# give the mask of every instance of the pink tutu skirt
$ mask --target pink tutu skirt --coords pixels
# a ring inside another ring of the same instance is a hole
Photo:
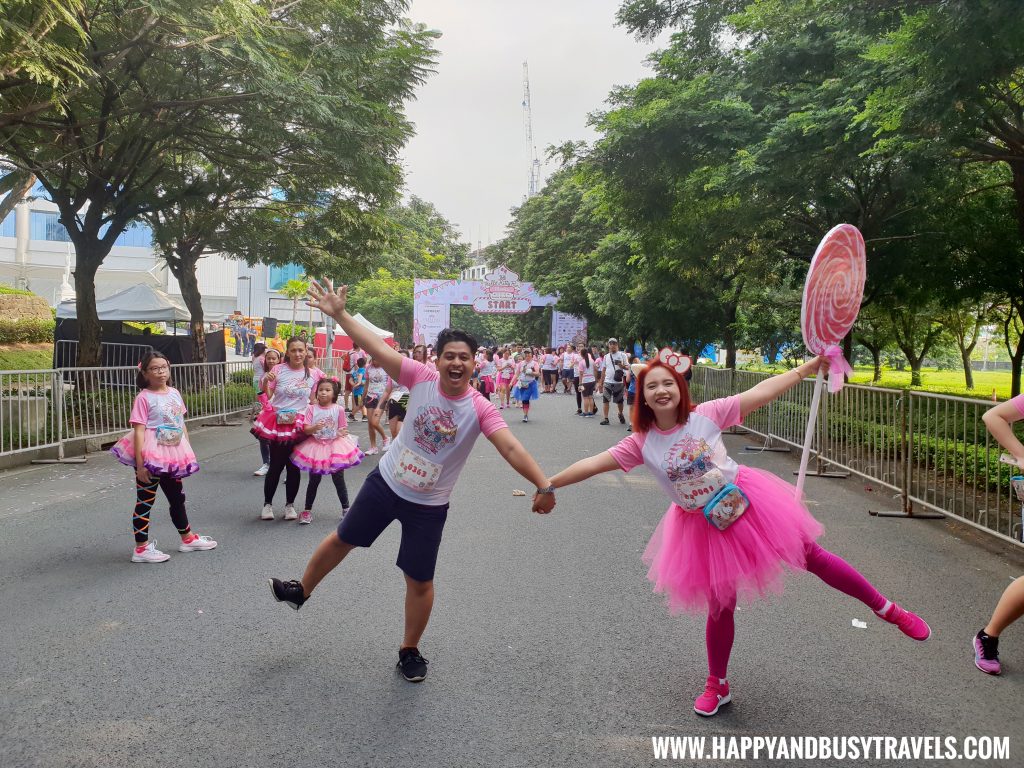
[[[495,393],[496,389],[494,377],[490,376],[481,376],[480,380],[483,386],[483,393],[489,395]]]
[[[290,443],[297,442],[305,437],[301,430],[301,425],[298,420],[292,424],[278,424],[276,412],[271,408],[265,408],[256,419],[250,431],[256,438],[269,440],[273,442]]]
[[[357,440],[350,435],[326,442],[311,437],[296,446],[291,456],[291,462],[302,471],[320,475],[328,475],[358,465],[364,457],[364,453],[359,449]]]
[[[185,436],[176,446],[161,445],[156,442],[155,430],[147,428],[143,442],[143,464],[148,471],[155,475],[168,475],[175,478],[183,478],[199,472],[198,460]],[[109,450],[119,462],[134,469],[136,465],[134,446],[133,433],[129,432]]]
[[[656,592],[665,594],[671,612],[709,613],[715,615],[737,603],[748,603],[772,593],[782,593],[784,569],[806,570],[805,548],[822,534],[823,528],[796,498],[794,486],[765,471],[740,466],[736,483],[747,495],[750,505],[741,517],[724,531],[720,531],[705,519],[702,512],[685,511],[677,505],[671,505],[657,527],[642,558],[650,568],[648,574]]]

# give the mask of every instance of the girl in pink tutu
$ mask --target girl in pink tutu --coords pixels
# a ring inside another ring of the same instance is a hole
[[[138,563],[161,563],[170,557],[157,549],[155,541],[149,541],[150,512],[155,501],[158,485],[169,502],[171,518],[181,538],[179,551],[188,552],[213,549],[218,545],[211,537],[198,535],[191,530],[185,508],[185,496],[182,489],[182,479],[198,471],[199,466],[188,440],[184,419],[187,409],[179,392],[170,385],[170,362],[161,352],[151,351],[145,355],[139,365],[137,385],[141,391],[135,398],[129,420],[132,430],[114,445],[111,452],[122,464],[135,468],[137,499],[133,515],[133,528],[136,545],[131,560]]]
[[[772,592],[781,592],[784,567],[812,572],[830,586],[866,604],[877,615],[917,641],[930,637],[930,628],[921,618],[889,601],[853,567],[815,542],[824,530],[795,495],[794,487],[767,472],[738,465],[726,452],[721,431],[741,423],[745,416],[775,399],[828,364],[818,357],[791,371],[763,381],[745,393],[692,406],[685,377],[690,360],[665,350],[639,371],[631,435],[603,453],[577,462],[551,479],[554,488],[572,484],[602,472],[632,469],[644,463],[654,475],[671,503],[643,554],[655,590],[666,595],[670,610],[707,613],[706,634],[709,674],[704,691],[693,705],[698,715],[711,716],[732,700],[726,674],[734,633],[734,612],[737,602],[748,602]]]
[[[257,418],[251,431],[258,438],[264,438],[270,442],[270,465],[264,480],[264,505],[260,518],[264,520],[274,520],[272,503],[282,472],[286,472],[286,503],[283,520],[295,520],[298,516],[294,507],[300,484],[300,471],[289,461],[295,444],[305,439],[299,423],[301,416],[314,399],[312,394],[324,373],[309,363],[306,342],[300,338],[294,337],[288,340],[285,355],[285,363],[275,366],[264,376],[264,389],[269,395],[269,406]]]
[[[342,517],[349,509],[349,499],[344,477],[344,469],[358,465],[364,457],[355,438],[349,435],[343,407],[337,403],[341,390],[341,385],[338,379],[332,377],[319,380],[315,394],[316,402],[308,406],[299,423],[307,438],[294,449],[290,461],[299,469],[309,473],[304,509],[299,516],[299,524],[308,524],[312,522],[311,512],[321,478],[325,475],[331,476],[342,507]]]

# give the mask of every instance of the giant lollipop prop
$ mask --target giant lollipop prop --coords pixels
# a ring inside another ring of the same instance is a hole
[[[830,230],[822,240],[813,257],[805,285],[801,314],[802,335],[806,346],[811,353],[825,356],[829,363],[829,388],[834,394],[842,388],[845,375],[853,370],[843,356],[839,345],[855,323],[861,304],[866,275],[866,256],[864,239],[857,228],[848,224],[841,224]],[[819,371],[815,384],[796,487],[798,499],[802,495],[824,379]]]

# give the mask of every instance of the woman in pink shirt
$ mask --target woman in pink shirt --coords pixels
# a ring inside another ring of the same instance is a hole
[[[998,656],[998,644],[1001,633],[1024,614],[1024,577],[1019,577],[1008,586],[998,602],[988,624],[979,631],[973,641],[976,667],[987,674],[998,675],[1002,672]],[[982,416],[987,428],[1003,448],[1010,452],[1018,468],[1016,476],[1024,480],[1024,446],[1014,433],[1012,424],[1024,418],[1024,394],[1019,396],[991,408]]]
[[[556,489],[604,472],[647,465],[671,503],[643,555],[656,591],[666,594],[670,610],[707,613],[706,634],[709,673],[704,691],[693,704],[698,715],[711,716],[732,700],[726,674],[734,636],[734,613],[737,604],[781,590],[784,567],[812,572],[830,586],[867,604],[877,615],[917,641],[929,638],[931,629],[921,618],[886,599],[853,567],[815,542],[824,530],[795,495],[795,488],[770,473],[737,464],[727,453],[721,433],[823,367],[823,358],[816,358],[793,370],[766,380],[742,394],[693,406],[684,376],[690,362],[665,349],[639,372],[631,435],[609,450],[578,462],[551,478]]]

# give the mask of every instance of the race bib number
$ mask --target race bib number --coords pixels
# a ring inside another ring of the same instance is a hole
[[[416,491],[425,492],[433,489],[441,473],[442,465],[434,463],[421,455],[406,448],[401,453],[398,458],[394,475],[396,480],[403,485]]]

